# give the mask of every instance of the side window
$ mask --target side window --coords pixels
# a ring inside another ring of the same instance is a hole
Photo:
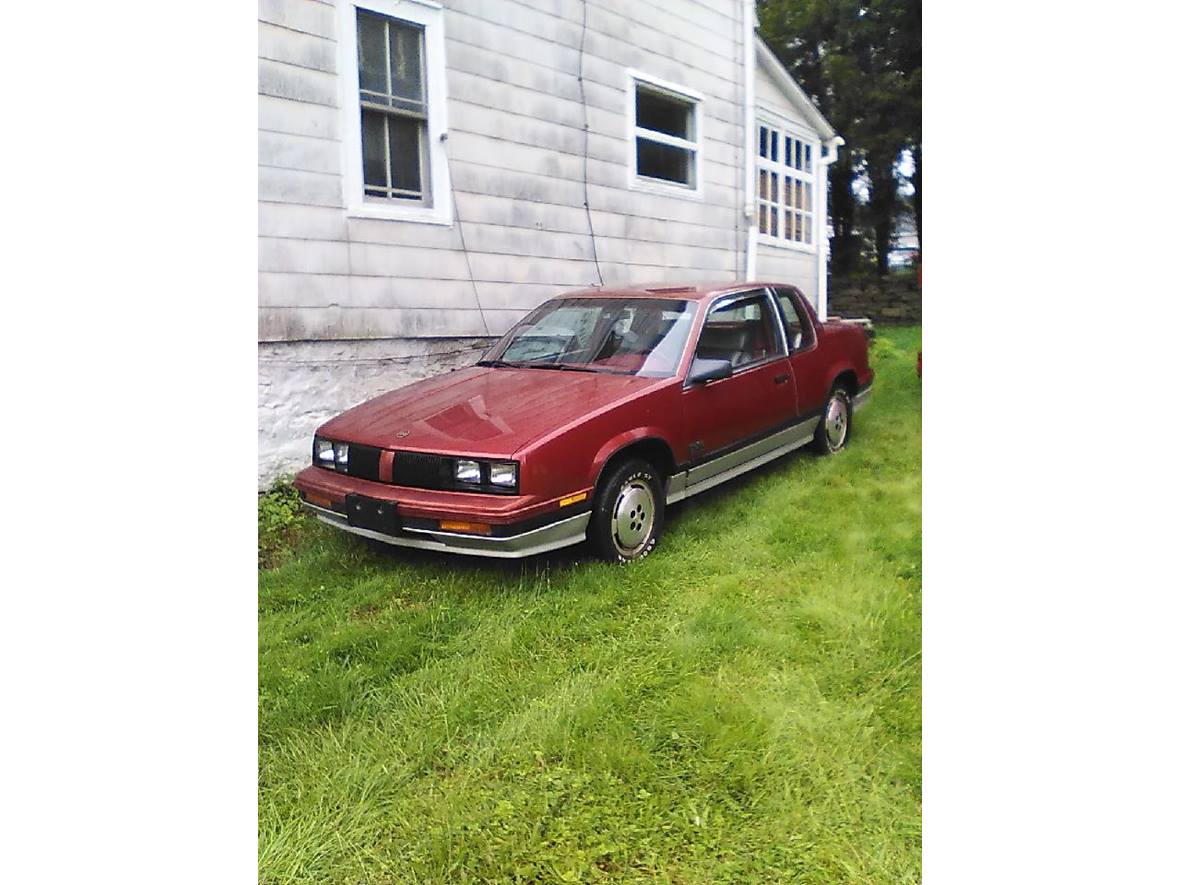
[[[696,356],[707,359],[727,360],[736,368],[784,353],[771,306],[765,295],[758,294],[723,304],[711,311],[701,331]]]
[[[634,164],[631,169],[631,187],[646,184],[677,191],[701,192],[700,165],[703,144],[701,134],[701,96],[683,87],[657,81],[635,71],[628,71],[629,107],[628,125],[631,135]]]
[[[805,312],[797,306],[793,291],[783,288],[776,288],[775,293],[780,306],[791,353],[806,348],[814,343],[814,333]]]

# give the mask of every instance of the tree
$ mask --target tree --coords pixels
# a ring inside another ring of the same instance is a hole
[[[910,150],[915,159],[914,194],[915,215],[920,237],[921,51],[921,1],[915,0],[760,0],[758,10],[763,38],[847,143],[839,160],[829,170],[829,204],[834,235],[830,249],[833,273],[845,273],[856,266],[864,228],[874,245],[876,271],[885,273],[898,205],[897,161],[903,150]],[[859,175],[866,176],[869,186],[868,204],[861,209],[852,188]]]

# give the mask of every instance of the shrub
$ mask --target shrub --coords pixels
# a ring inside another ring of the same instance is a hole
[[[298,493],[289,479],[284,479],[275,484],[272,488],[259,494],[258,501],[258,559],[260,568],[271,568],[293,547],[299,531],[306,521],[299,500]]]

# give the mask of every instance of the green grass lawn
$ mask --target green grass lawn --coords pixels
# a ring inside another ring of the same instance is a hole
[[[914,372],[920,328],[884,329],[872,348],[877,381],[871,403],[856,416],[848,450],[828,459],[798,452],[669,509],[665,535],[650,557],[626,569],[599,563],[581,549],[511,564],[401,550],[373,551],[359,540],[284,511],[276,531],[292,549],[276,551],[271,524],[259,516],[268,566],[259,572],[259,865],[263,882],[918,882],[921,838],[921,574],[920,383]]]

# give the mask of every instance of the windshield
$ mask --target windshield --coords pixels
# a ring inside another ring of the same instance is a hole
[[[480,364],[520,367],[565,369],[658,377],[675,375],[688,336],[696,306],[693,301],[640,298],[586,298],[558,298],[541,305],[497,343]]]

